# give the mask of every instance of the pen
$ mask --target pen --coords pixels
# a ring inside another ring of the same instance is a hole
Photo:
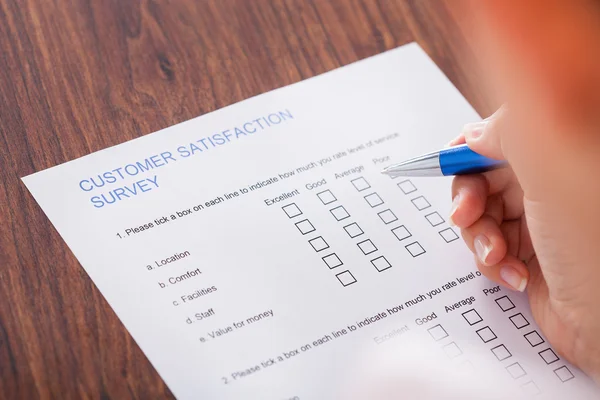
[[[394,178],[400,176],[445,176],[471,174],[480,173],[507,166],[506,161],[492,159],[481,155],[473,151],[465,144],[433,152],[396,164],[394,164],[380,171]]]

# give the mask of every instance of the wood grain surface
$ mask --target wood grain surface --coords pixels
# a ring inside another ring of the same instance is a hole
[[[281,87],[416,40],[482,115],[493,109],[478,89],[479,78],[470,66],[470,23],[464,0],[156,0],[0,0],[0,399],[169,398],[173,396],[19,179],[24,176],[152,132],[264,92]]]

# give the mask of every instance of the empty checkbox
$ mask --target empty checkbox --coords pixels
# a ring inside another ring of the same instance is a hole
[[[526,395],[529,396],[534,396],[540,394],[541,392],[538,386],[532,380],[521,385],[521,388]]]
[[[411,199],[411,201],[414,205],[419,211],[429,208],[431,205],[424,196],[421,196]]]
[[[447,356],[451,359],[455,358],[461,355],[462,351],[459,347],[454,341],[450,343],[443,346],[443,349]]]
[[[456,233],[452,228],[447,228],[443,230],[438,232],[440,236],[444,239],[446,243],[449,243],[454,241],[458,239],[459,237]]]
[[[439,225],[445,222],[445,221],[438,212],[435,212],[425,215],[425,217],[430,224],[430,225],[434,227]]]
[[[404,225],[401,225],[401,226],[394,228],[391,230],[398,240],[401,241],[408,238],[412,236],[412,235]]]
[[[339,206],[330,210],[331,214],[334,216],[337,221],[341,221],[351,216],[350,215],[343,206]]]
[[[405,180],[401,182],[399,182],[397,186],[401,189],[404,194],[409,194],[415,192],[417,189],[413,183],[409,180]]]
[[[324,205],[327,205],[336,201],[337,199],[330,190],[326,190],[318,193],[316,194]]]
[[[305,235],[314,231],[316,230],[309,220],[306,219],[295,223],[296,226],[302,234],[303,235]]]
[[[340,273],[336,274],[336,276],[339,281],[344,287],[352,284],[356,282],[358,282],[357,281],[350,271],[347,270]]]
[[[551,364],[559,360],[559,358],[554,351],[550,348],[543,350],[538,353],[543,360],[544,360],[547,365]]]
[[[574,376],[570,370],[567,366],[563,366],[554,370],[554,372],[557,376],[562,382],[566,382],[574,378]]]
[[[353,185],[359,192],[370,188],[371,187],[369,183],[367,182],[365,178],[361,177],[351,180],[351,182]]]
[[[484,343],[487,343],[496,339],[497,337],[494,332],[493,332],[489,326],[480,329],[476,331],[477,335],[481,338]]]
[[[376,268],[378,272],[381,272],[391,268],[391,265],[383,255],[372,260],[371,261],[372,265]]]
[[[534,330],[524,335],[525,338],[532,347],[535,347],[545,342],[543,338],[540,336],[538,332]]]
[[[332,253],[321,258],[323,259],[323,260],[328,267],[329,269],[333,269],[343,264],[341,260],[339,258],[335,253]]]
[[[528,321],[522,314],[523,313],[519,313],[509,317],[509,318],[513,324],[517,329],[521,329],[526,326],[530,325]]]
[[[357,243],[357,245],[363,253],[365,255],[371,254],[372,253],[378,250],[371,240],[369,239],[368,239],[361,242]]]
[[[410,253],[412,257],[417,257],[425,253],[425,251],[421,245],[417,242],[413,242],[405,246],[406,250]]]
[[[364,233],[363,231],[357,223],[351,223],[351,224],[344,226],[344,229],[350,237],[350,238],[354,238],[363,234]]]
[[[293,218],[302,214],[302,212],[299,208],[295,203],[291,203],[282,207],[283,210],[289,218]]]
[[[506,295],[499,298],[495,299],[495,301],[501,309],[505,312],[515,308],[515,306],[508,296],[507,297]]]
[[[506,367],[507,372],[515,379],[517,379],[521,377],[526,375],[526,372],[522,366],[517,362],[516,362],[512,364],[511,364]]]
[[[364,196],[364,198],[371,207],[374,208],[384,203],[384,202],[381,198],[377,193],[371,193],[371,194]]]
[[[379,212],[378,215],[382,221],[386,224],[389,224],[398,220],[396,216],[390,209],[386,209],[386,210]]]
[[[328,248],[329,248],[329,246],[325,240],[320,236],[310,240],[309,241],[310,244],[316,252],[319,252]]]
[[[472,326],[482,321],[482,318],[474,308],[463,313],[462,314],[463,318],[468,322],[468,324]]]
[[[491,350],[498,360],[501,361],[511,357],[512,355],[506,347],[502,344],[495,347],[491,349]]]
[[[442,340],[443,339],[449,336],[448,334],[443,327],[439,324],[436,325],[430,328],[428,328],[428,331],[431,337],[436,341]]]

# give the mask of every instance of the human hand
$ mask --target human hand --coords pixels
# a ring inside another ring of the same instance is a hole
[[[478,50],[490,83],[509,104],[484,121],[467,125],[453,144],[465,142],[475,151],[489,157],[507,160],[512,168],[494,171],[481,175],[456,177],[453,186],[453,206],[451,219],[461,230],[465,241],[474,254],[479,269],[488,278],[507,287],[527,292],[534,318],[549,341],[560,354],[600,382],[600,235],[600,47],[600,6],[591,0],[558,0],[491,0],[470,2],[477,17]]]
[[[450,220],[461,229],[463,239],[474,254],[478,268],[488,278],[511,289],[521,291],[527,289],[534,318],[548,339],[561,354],[600,382],[600,279],[600,180],[597,175],[600,170],[600,142],[596,140],[588,143],[590,149],[584,150],[577,146],[543,143],[524,139],[526,133],[510,134],[516,131],[510,120],[510,110],[503,108],[489,118],[481,122],[466,125],[462,133],[451,145],[466,143],[476,152],[495,159],[506,159],[515,166],[478,175],[455,177],[452,188],[453,204]]]

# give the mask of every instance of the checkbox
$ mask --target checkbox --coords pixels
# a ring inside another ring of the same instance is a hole
[[[411,201],[418,210],[421,211],[430,207],[431,207],[431,205],[424,196],[420,196],[415,198],[411,199]]]
[[[509,318],[513,324],[517,329],[521,329],[526,326],[531,325],[530,324],[526,318],[521,314],[523,313],[518,313],[516,314],[509,317]]]
[[[316,231],[314,227],[308,219],[306,219],[295,223],[296,226],[302,234],[303,235],[305,235],[314,231]]]
[[[341,221],[351,216],[350,215],[343,206],[339,206],[330,210],[331,214],[334,216],[337,221]]]
[[[401,225],[401,226],[394,228],[391,230],[398,240],[401,241],[408,238],[412,236],[412,235],[404,225]]]
[[[361,177],[351,180],[351,182],[353,185],[359,192],[370,188],[371,187],[369,183],[367,182],[365,178]]]
[[[374,208],[384,203],[384,202],[377,193],[371,193],[371,194],[364,196],[364,198],[371,207]]]
[[[496,339],[497,337],[495,333],[488,326],[485,327],[480,329],[476,331],[477,335],[481,338],[484,343],[487,343]]]
[[[356,279],[349,270],[347,270],[340,273],[336,274],[336,276],[339,281],[344,287],[352,284],[358,281]]]
[[[540,336],[538,332],[534,330],[524,335],[525,338],[533,348],[545,342],[543,338]]]
[[[289,218],[293,218],[302,214],[302,212],[299,208],[295,203],[291,203],[282,207],[283,210]]]
[[[463,313],[462,314],[463,318],[468,322],[468,324],[472,326],[482,321],[482,318],[474,308]]]
[[[382,221],[386,224],[389,224],[398,220],[396,216],[390,209],[386,209],[386,210],[379,212],[378,215]]]
[[[319,252],[328,248],[329,248],[329,246],[325,240],[320,236],[310,240],[309,241],[310,244],[316,252]]]
[[[521,377],[526,375],[527,373],[526,372],[521,365],[517,362],[511,364],[506,367],[507,372],[515,379],[521,378]]]
[[[329,189],[318,193],[316,194],[324,205],[327,205],[336,201],[337,199]]]
[[[559,358],[554,351],[550,348],[543,350],[538,353],[543,360],[544,360],[547,365],[551,364],[559,360]]]
[[[361,242],[357,243],[357,245],[363,253],[365,255],[371,254],[372,253],[378,250],[377,248],[370,239],[368,239]]]
[[[453,242],[459,238],[455,231],[451,228],[447,228],[439,232],[440,235],[445,241],[447,243]]]
[[[540,394],[541,392],[538,386],[532,380],[521,385],[521,388],[526,395],[529,396],[534,396]]]
[[[439,225],[445,222],[445,221],[438,212],[434,212],[429,214],[425,215],[425,217],[432,227],[438,226]]]
[[[450,343],[443,346],[443,349],[447,356],[451,359],[455,358],[463,354],[461,349],[459,347],[454,341]]]
[[[491,350],[498,360],[501,361],[511,357],[512,355],[509,351],[505,346],[505,345],[501,344],[491,349]]]
[[[503,312],[505,312],[515,308],[515,306],[508,296],[507,297],[506,295],[499,298],[495,299],[496,302]]]
[[[449,336],[448,334],[443,327],[439,324],[436,325],[428,329],[428,331],[430,335],[435,341],[439,341]]]
[[[413,242],[405,246],[406,250],[411,254],[413,258],[421,255],[425,253],[425,251],[421,245],[417,242]]]
[[[329,269],[333,269],[341,265],[343,265],[343,263],[335,253],[330,254],[323,257],[322,258],[325,263],[329,268]]]
[[[354,238],[363,234],[364,233],[363,231],[357,223],[351,223],[351,224],[344,226],[344,229],[350,237],[350,238]]]
[[[372,265],[376,268],[378,272],[381,272],[391,268],[391,265],[383,255],[372,260],[371,261]]]
[[[574,376],[570,370],[567,366],[563,366],[554,370],[554,372],[557,376],[562,382],[566,382],[572,379],[574,379]]]
[[[399,182],[397,186],[401,189],[404,194],[409,194],[415,192],[417,189],[413,183],[409,180],[405,180],[401,182]]]

